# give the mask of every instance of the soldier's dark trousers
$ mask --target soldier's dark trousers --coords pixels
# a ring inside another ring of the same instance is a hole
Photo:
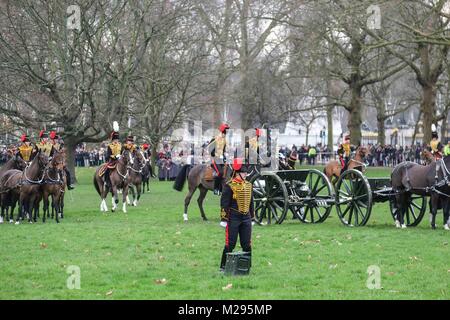
[[[219,194],[222,190],[223,172],[224,165],[222,164],[213,164],[211,165],[216,174],[216,175],[214,178],[214,192],[215,194]]]
[[[225,232],[225,246],[223,250],[220,266],[222,269],[225,267],[226,259],[226,254],[233,251],[236,245],[238,236],[239,236],[241,248],[245,252],[251,257],[251,244],[252,222],[250,214],[244,215],[231,211]]]

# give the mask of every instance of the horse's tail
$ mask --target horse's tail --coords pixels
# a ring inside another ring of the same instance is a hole
[[[188,174],[188,170],[190,167],[191,166],[187,164],[185,165],[184,165],[177,176],[173,186],[174,189],[178,191],[182,191],[184,187]]]
[[[94,175],[93,181],[95,188],[100,196],[101,196],[101,194],[99,186],[97,182],[96,176],[97,174],[96,172]]]

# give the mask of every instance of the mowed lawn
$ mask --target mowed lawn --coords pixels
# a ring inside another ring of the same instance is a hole
[[[138,208],[130,207],[127,214],[121,212],[104,214],[99,211],[99,198],[92,185],[93,169],[81,169],[77,171],[79,183],[74,191],[66,195],[65,218],[58,225],[52,220],[45,223],[13,225],[7,224],[0,225],[0,299],[450,299],[450,233],[442,229],[442,212],[438,217],[439,230],[430,230],[427,213],[419,227],[402,230],[395,229],[387,204],[375,204],[369,224],[358,229],[342,226],[334,211],[325,223],[317,225],[307,225],[287,218],[282,225],[255,226],[253,230],[253,257],[251,275],[243,277],[227,277],[219,273],[219,263],[224,243],[224,229],[219,227],[219,198],[209,193],[206,200],[205,207],[209,221],[205,223],[201,220],[195,196],[191,205],[188,224],[182,221],[184,192],[173,191],[171,182],[151,181],[151,191],[143,196]],[[377,266],[381,272],[381,289],[368,289],[368,266]],[[67,284],[69,266],[77,266],[80,270],[80,289],[68,289]],[[389,176],[389,169],[370,169],[368,176]]]

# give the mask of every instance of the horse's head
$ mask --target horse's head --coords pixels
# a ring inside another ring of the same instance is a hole
[[[45,154],[40,151],[38,151],[34,159],[41,169],[42,168],[46,168],[49,163],[49,159]]]
[[[134,161],[132,153],[127,149],[125,149],[122,154],[121,159],[120,157],[120,162],[121,162],[125,165],[131,164],[130,165],[132,166],[134,163]]]
[[[63,153],[61,152],[55,152],[50,162],[50,166],[54,169],[61,171],[64,169],[65,162],[65,158]]]
[[[27,167],[27,163],[22,157],[17,154],[16,155],[13,159],[14,163],[14,168],[18,170],[22,171]]]
[[[144,155],[142,150],[140,149],[136,149],[134,152],[134,157],[136,161],[135,165],[139,168],[142,168],[144,165],[145,167],[146,159]]]
[[[425,161],[428,165],[429,164],[434,161],[434,157],[431,151],[427,149],[424,149],[420,154],[421,160]]]
[[[356,151],[356,153],[361,159],[365,159],[365,157],[371,154],[370,151],[370,149],[364,146],[359,146]]]

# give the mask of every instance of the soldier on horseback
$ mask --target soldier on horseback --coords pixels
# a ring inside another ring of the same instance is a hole
[[[18,148],[17,155],[18,156],[24,160],[27,164],[32,160],[32,157],[35,151],[35,149],[32,144],[27,135],[23,134],[21,137],[21,144]]]
[[[124,146],[123,144],[123,149],[126,150],[130,151],[130,153],[132,153],[136,150],[137,146],[134,143],[134,137],[130,135],[130,136],[127,137]]]
[[[442,154],[444,146],[443,145],[440,141],[439,138],[436,127],[433,123],[432,128],[432,141],[431,139],[430,144],[431,152],[432,152],[434,156],[436,161],[440,160],[443,156]]]
[[[56,151],[56,150],[53,145],[49,140],[48,138],[48,134],[45,130],[41,130],[39,134],[40,142],[36,144],[36,148],[42,153],[46,155],[49,158],[53,157],[53,156]]]
[[[342,168],[342,172],[346,171],[348,167],[350,160],[351,152],[355,150],[354,146],[351,145],[350,140],[350,135],[351,134],[347,133],[343,135],[344,138],[343,143],[340,144],[337,151]]]
[[[213,147],[211,151],[212,163],[211,165],[216,174],[214,178],[214,195],[220,195],[223,176],[224,164],[226,160],[225,151],[226,153],[226,131],[230,128],[228,124],[222,123],[219,128],[220,133],[215,137],[211,140],[208,146],[208,150],[213,144]],[[215,159],[220,159],[218,163]]]
[[[104,175],[104,181],[107,187],[111,187],[110,174],[110,170],[116,167],[117,161],[121,156],[123,147],[119,140],[119,127],[117,122],[114,122],[113,127],[113,131],[111,134],[111,143],[107,146],[106,158],[108,162],[106,168]]]
[[[64,143],[62,139],[55,131],[51,131],[50,134],[50,142],[53,146],[54,150],[61,153],[64,147]],[[67,188],[70,190],[74,189],[74,185],[73,187],[72,182],[70,171],[67,168],[65,164],[64,165],[63,169],[64,171],[66,176],[67,184]]]
[[[226,238],[219,269],[224,270],[225,266],[227,253],[232,252],[236,245],[238,236],[240,237],[240,243],[243,251],[251,258],[251,244],[252,222],[254,218],[253,189],[252,184],[246,180],[247,168],[243,165],[243,161],[239,158],[235,158],[233,162],[233,177],[224,187],[223,193],[221,197],[221,216],[222,220],[221,225],[226,227]]]

